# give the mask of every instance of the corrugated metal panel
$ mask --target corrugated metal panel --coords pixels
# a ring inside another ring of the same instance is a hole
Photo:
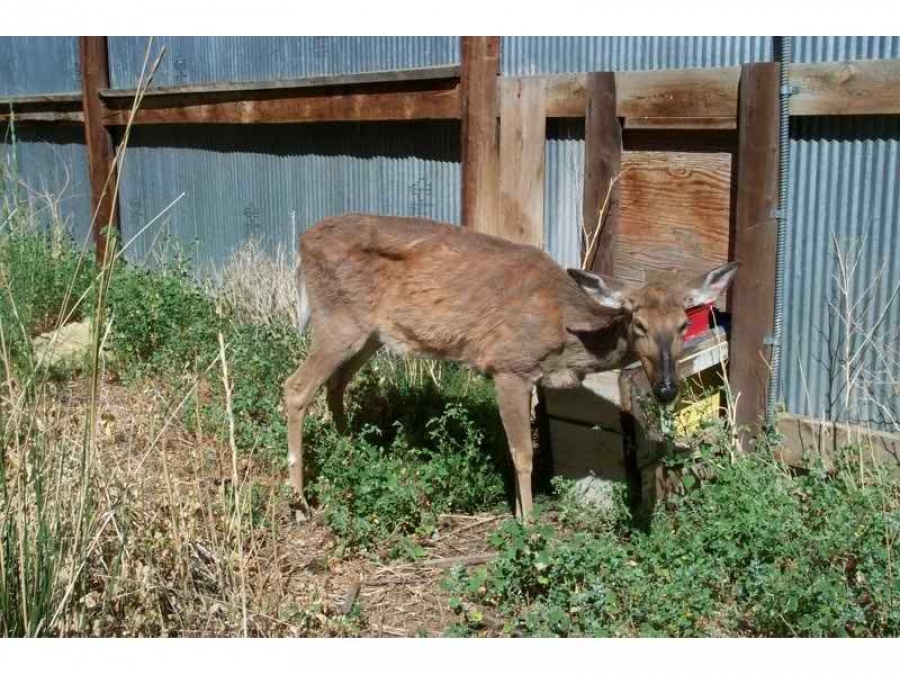
[[[839,269],[836,245],[847,255],[860,251],[859,263],[853,275],[853,302],[862,301],[857,314],[860,324],[853,331],[849,344],[851,354],[860,350],[869,335],[875,337],[859,358],[863,367],[883,380],[873,393],[895,415],[900,414],[900,355],[897,350],[900,322],[900,299],[894,301],[877,331],[878,318],[900,280],[900,170],[900,118],[894,117],[838,117],[798,118],[792,119],[790,228],[788,234],[785,333],[783,352],[783,392],[789,412],[874,424],[900,431],[900,426],[866,396],[857,397],[846,415],[844,409],[844,350],[847,343],[841,320],[841,295],[834,281]],[[879,358],[876,347],[883,345],[894,353]],[[866,289],[880,277],[866,302]]]
[[[900,36],[795,36],[792,43],[793,61],[800,63],[852,60],[863,59],[900,58]]]
[[[772,59],[773,41],[770,36],[503,36],[501,46],[502,73],[509,75],[524,75],[571,72],[625,70],[647,70],[675,68],[729,66]]]
[[[548,136],[546,145],[545,198],[544,207],[545,249],[562,267],[580,267],[581,247],[581,215],[583,199],[584,145],[585,128],[583,120],[549,120],[548,125]]]
[[[8,36],[0,38],[0,96],[74,92],[80,90],[80,82],[77,37],[71,36],[49,37]]]
[[[20,198],[25,199],[32,205],[33,211],[43,217],[58,216],[63,221],[74,238],[80,243],[87,241],[90,219],[90,198],[86,151],[83,133],[79,127],[66,125],[19,125],[16,130],[15,151],[10,141],[0,147],[4,164],[16,167]],[[0,126],[0,139],[4,132]]]
[[[259,81],[300,78],[310,76],[344,74],[455,64],[459,63],[459,38],[454,36],[349,36],[257,37],[164,36],[154,38],[153,57],[163,45],[167,49],[154,80],[154,86],[171,86],[217,82]],[[109,37],[110,73],[112,86],[119,88],[133,88],[141,71],[148,42],[148,37]]]
[[[131,260],[146,260],[155,238],[159,244],[168,234],[202,266],[225,259],[232,250],[253,235],[272,251],[280,244],[294,250],[291,214],[295,214],[298,234],[325,216],[352,211],[428,217],[456,224],[460,219],[459,125],[455,122],[418,123],[324,124],[264,126],[136,127],[125,164],[121,203],[123,236],[127,240],[183,191],[187,195],[158,226],[152,227],[134,243],[129,256]]]

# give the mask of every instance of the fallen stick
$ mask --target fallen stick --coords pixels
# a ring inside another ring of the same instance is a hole
[[[477,554],[455,557],[430,560],[422,562],[420,566],[432,568],[441,568],[452,567],[458,565],[466,566],[484,563],[492,560],[497,557],[497,553],[485,553],[483,554]]]
[[[341,607],[340,613],[345,616],[350,613],[362,587],[362,581],[356,581],[351,586]]]

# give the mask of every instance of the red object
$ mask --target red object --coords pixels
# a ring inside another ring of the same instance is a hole
[[[683,339],[687,341],[703,334],[709,330],[710,324],[710,319],[714,303],[707,304],[694,307],[687,310],[688,326]]]

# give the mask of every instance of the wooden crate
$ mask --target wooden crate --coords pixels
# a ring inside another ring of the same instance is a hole
[[[651,506],[655,499],[659,465],[660,437],[653,425],[647,422],[641,408],[641,398],[648,393],[646,378],[637,362],[620,370],[589,375],[579,388],[560,390],[544,389],[542,393],[548,418],[550,452],[553,475],[576,480],[585,499],[597,505],[609,505],[614,484],[639,479],[643,484],[632,486],[645,506]],[[687,380],[720,369],[727,359],[728,347],[723,330],[717,329],[687,346],[680,363],[682,373]],[[718,415],[718,406],[713,407],[706,402],[707,414],[713,411]]]

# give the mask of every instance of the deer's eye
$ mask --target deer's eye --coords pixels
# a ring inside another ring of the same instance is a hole
[[[685,320],[679,327],[679,331],[682,335],[683,334],[687,331],[688,325],[689,325],[687,320]]]
[[[647,327],[640,319],[635,319],[633,323],[634,332],[638,335],[646,335],[648,331]]]

